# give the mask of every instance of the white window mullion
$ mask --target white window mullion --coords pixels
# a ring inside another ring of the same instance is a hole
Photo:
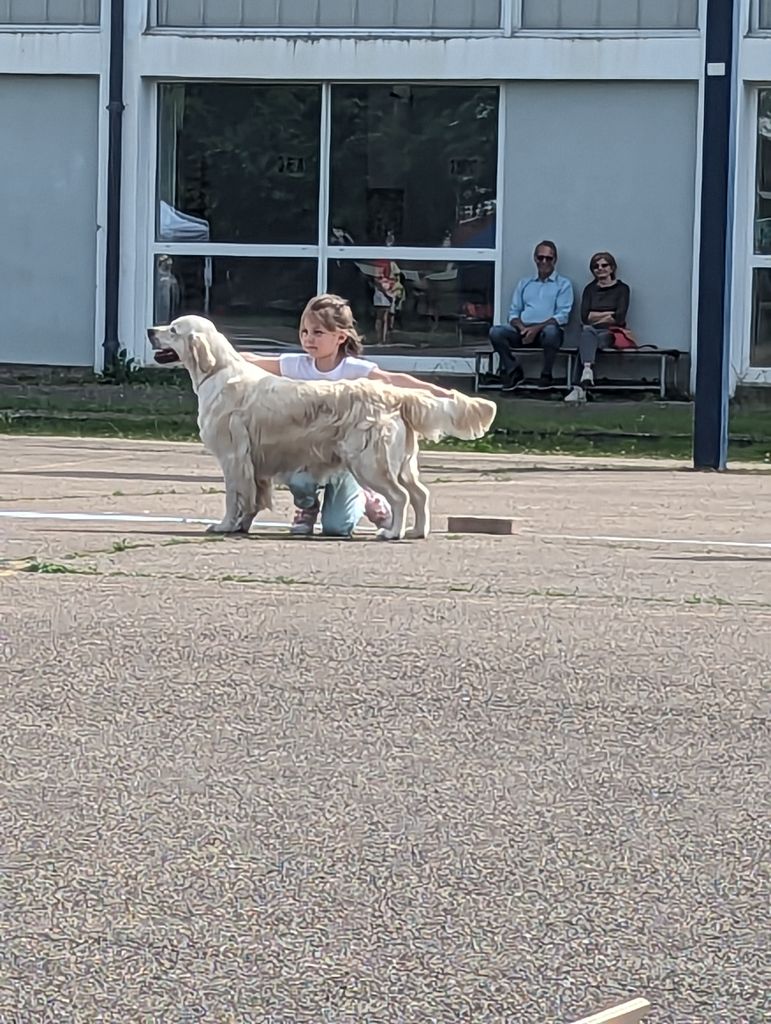
[[[502,0],[501,13],[501,17],[502,27],[505,35],[510,35],[514,32],[522,28],[523,4],[523,0]]]
[[[498,323],[498,314],[503,302],[503,215],[505,203],[505,162],[506,140],[507,108],[508,93],[506,83],[501,83],[499,87],[498,136],[496,189],[496,212],[495,221],[496,233],[495,237],[496,241],[493,299],[493,321]]]
[[[318,245],[319,258],[317,280],[317,287],[319,295],[327,291],[328,266],[330,193],[331,147],[331,84],[327,82],[322,84],[319,166],[319,200]]]
[[[472,249],[435,246],[431,247],[379,246],[330,246],[326,247],[327,258],[339,259],[374,260],[388,258],[397,261],[433,261],[445,263],[450,262],[491,262],[496,259],[497,249]]]
[[[192,242],[157,241],[152,244],[153,254],[165,254],[181,256],[248,257],[273,257],[284,258],[299,257],[314,258],[319,255],[319,246],[313,245],[252,244],[218,242],[214,243]]]

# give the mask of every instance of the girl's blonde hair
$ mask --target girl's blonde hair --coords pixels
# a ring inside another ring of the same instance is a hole
[[[345,333],[346,339],[340,347],[345,355],[360,355],[363,350],[363,337],[358,333],[355,319],[350,304],[346,299],[334,294],[326,293],[314,297],[307,304],[301,316],[301,327],[308,317],[312,317],[319,321],[326,331],[333,332],[339,331]]]

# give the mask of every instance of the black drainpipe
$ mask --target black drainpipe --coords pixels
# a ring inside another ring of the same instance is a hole
[[[115,367],[121,347],[118,334],[119,316],[121,197],[122,155],[124,52],[124,0],[111,0],[110,25],[109,100],[108,104],[109,122],[106,263],[104,358],[104,370]]]

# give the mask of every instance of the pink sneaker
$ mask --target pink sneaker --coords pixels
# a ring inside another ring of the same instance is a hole
[[[319,502],[309,508],[295,508],[295,512],[293,521],[290,527],[290,533],[294,535],[303,535],[308,536],[313,534],[315,524],[319,515],[320,509]]]
[[[390,529],[393,523],[393,516],[392,511],[387,501],[380,495],[375,492],[365,488],[363,490],[365,497],[365,506],[364,513],[365,517],[379,529]]]

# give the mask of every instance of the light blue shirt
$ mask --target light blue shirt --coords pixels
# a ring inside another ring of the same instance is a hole
[[[518,318],[525,324],[533,324],[542,323],[552,318],[563,326],[567,323],[573,306],[574,294],[571,281],[554,271],[549,277],[542,281],[537,274],[520,280],[514,292],[509,313],[509,321]]]

